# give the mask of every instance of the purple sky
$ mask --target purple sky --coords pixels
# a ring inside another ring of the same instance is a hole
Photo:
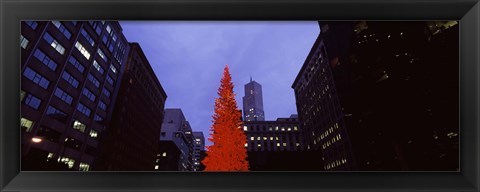
[[[314,42],[319,32],[318,21],[290,21],[286,22],[256,21],[120,21],[123,31],[128,41],[139,43],[163,87],[167,93],[166,108],[181,108],[194,131],[203,131],[206,138],[209,137],[215,97],[217,97],[217,91],[225,64],[229,65],[234,85],[238,107],[242,110],[242,98],[244,94],[244,85],[249,82],[250,74],[256,82],[262,84],[264,108],[266,120],[275,120],[279,117],[286,117],[297,113],[295,103],[294,93],[291,86]],[[211,144],[207,139],[206,146]]]

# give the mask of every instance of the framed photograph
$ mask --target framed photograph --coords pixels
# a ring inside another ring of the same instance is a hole
[[[257,191],[363,191],[368,190],[391,191],[480,191],[478,110],[479,101],[480,6],[478,0],[425,2],[416,0],[383,2],[317,1],[98,1],[1,1],[0,91],[1,191],[195,191],[204,190]]]

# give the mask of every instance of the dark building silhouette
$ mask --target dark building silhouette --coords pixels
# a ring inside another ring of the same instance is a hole
[[[163,171],[179,171],[179,163],[182,151],[181,153],[180,149],[177,146],[173,141],[166,140],[164,141],[159,141],[159,152],[156,156],[155,165],[154,170]]]
[[[364,22],[321,22],[321,35],[324,39],[332,72],[352,144],[359,170],[379,170],[383,171],[400,170],[429,171],[456,171],[459,166],[458,135],[459,131],[458,93],[459,89],[458,25],[456,21],[443,22],[439,21],[426,22],[422,21],[412,22]]]
[[[243,98],[243,104],[244,120],[247,121],[263,121],[265,120],[265,116],[263,108],[263,103],[262,88],[260,84],[250,78],[250,82],[246,84],[245,85],[245,95]]]
[[[158,150],[158,142],[160,135],[160,130],[164,115],[164,107],[167,96],[155,74],[151,66],[138,43],[130,43],[130,52],[126,64],[114,110],[112,120],[102,141],[100,158],[96,164],[95,170],[124,171],[153,171]]]
[[[355,163],[351,148],[348,131],[346,130],[343,118],[344,116],[339,100],[330,66],[331,64],[328,60],[328,54],[323,40],[320,33],[314,44],[292,86],[294,90],[295,94],[297,108],[300,124],[304,137],[304,143],[306,150],[311,151],[312,156],[319,164],[323,164],[323,169],[339,171],[355,170]]]
[[[21,34],[20,38],[21,48],[21,122],[22,132],[21,147],[22,171],[44,169],[45,164],[50,164],[53,170],[65,170],[64,166],[53,163],[66,164],[66,170],[74,170],[88,171],[92,165],[98,154],[99,137],[101,137],[110,121],[113,106],[119,86],[119,82],[123,72],[129,47],[118,22],[108,21],[90,21],[86,22],[66,21],[22,21],[21,26]]]

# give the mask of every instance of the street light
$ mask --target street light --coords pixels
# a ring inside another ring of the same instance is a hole
[[[31,140],[33,141],[31,142],[38,143],[42,142],[42,138],[38,137],[33,137]]]

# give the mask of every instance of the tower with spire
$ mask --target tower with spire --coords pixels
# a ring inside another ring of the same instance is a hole
[[[246,84],[245,85],[245,95],[243,98],[243,109],[244,121],[265,121],[265,117],[263,107],[263,102],[262,89],[261,85],[252,79],[252,76],[250,76],[250,82]]]

